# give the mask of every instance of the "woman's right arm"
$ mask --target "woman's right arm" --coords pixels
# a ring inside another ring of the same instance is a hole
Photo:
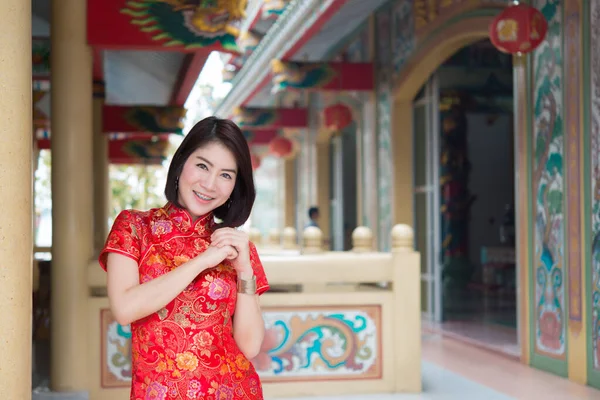
[[[192,259],[169,272],[148,282],[140,284],[138,266],[137,262],[126,256],[116,253],[109,253],[107,261],[107,287],[110,306],[114,317],[119,324],[126,325],[145,317],[163,308],[183,291],[194,279],[198,274],[207,269],[214,267],[233,254],[235,250],[229,246],[221,249],[209,247],[206,251],[197,257]]]

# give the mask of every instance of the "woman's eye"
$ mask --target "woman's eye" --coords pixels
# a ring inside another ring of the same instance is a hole
[[[208,170],[206,169],[208,169],[206,165],[202,163],[196,165],[202,169]]]
[[[227,173],[223,173],[222,176],[227,179],[232,179],[231,175]]]

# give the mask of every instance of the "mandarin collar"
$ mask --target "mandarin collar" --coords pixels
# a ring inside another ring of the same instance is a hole
[[[167,202],[163,209],[166,214],[169,218],[180,231],[184,233],[188,232],[192,230],[203,236],[210,236],[214,230],[215,222],[212,212],[204,215],[200,217],[194,222],[189,212],[185,209],[177,206],[171,202]]]

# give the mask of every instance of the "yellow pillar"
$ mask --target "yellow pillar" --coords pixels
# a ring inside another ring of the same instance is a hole
[[[358,221],[360,226],[366,226],[372,230],[374,243],[378,243],[379,230],[378,205],[378,193],[373,186],[377,180],[377,161],[378,157],[377,150],[377,143],[376,96],[373,94],[367,98],[364,108],[364,118],[361,125],[361,130],[359,135],[361,143],[360,145],[361,185],[364,183],[364,187],[361,186],[362,208],[361,219]]]
[[[52,357],[51,362],[51,390],[61,392],[75,392],[87,389],[87,371],[89,364],[87,357],[87,296],[86,267],[92,258],[93,250],[93,230],[92,117],[92,54],[86,43],[86,2],[79,0],[52,0],[51,35],[52,56],[51,61],[52,153],[53,250],[51,283],[52,297],[51,311],[52,315],[51,332]]]
[[[110,214],[110,197],[108,147],[108,138],[104,133],[102,128],[104,99],[104,82],[94,81],[93,104],[93,150],[94,168],[93,167],[94,178],[94,251],[98,253],[104,245],[108,232],[108,218]]]
[[[1,0],[0,5],[2,20],[0,28],[0,111],[3,115],[0,119],[0,203],[2,207],[0,214],[0,303],[2,307],[2,320],[0,324],[0,352],[2,359],[0,366],[0,399],[31,399],[31,374],[32,246],[32,136],[31,45],[31,2],[24,0]]]
[[[526,57],[513,57],[513,61],[515,85],[515,132],[516,156],[515,186],[517,194],[516,210],[517,222],[515,227],[517,243],[524,243],[525,245],[517,246],[517,263],[518,267],[517,288],[517,309],[519,342],[521,349],[521,363],[530,364],[530,334],[529,291],[531,275],[529,265],[530,256],[529,248],[526,244],[530,229],[530,219],[527,218],[529,205],[532,201],[528,195],[529,190],[528,173],[528,164],[530,160],[530,155],[528,147],[528,116],[533,112],[527,98],[527,75],[531,71]]]
[[[414,167],[413,156],[413,106],[412,101],[401,101],[395,100],[392,111],[393,118],[392,125],[395,129],[392,138],[392,152],[394,160],[393,173],[393,200],[394,202],[392,207],[394,219],[393,224],[405,224],[413,227],[413,213],[414,209],[413,200],[413,171]]]
[[[285,189],[284,193],[285,199],[285,227],[296,227],[296,182],[295,163],[295,159],[286,159],[284,162],[284,181]]]
[[[317,205],[319,209],[319,226],[323,234],[324,248],[329,249],[331,245],[330,218],[330,159],[329,142],[327,138],[326,141],[317,142],[317,166],[316,170],[317,190]]]
[[[565,62],[564,66],[565,78],[565,99],[568,100],[564,111],[565,131],[565,167],[566,189],[565,197],[566,209],[566,232],[567,238],[566,253],[568,278],[565,287],[566,296],[568,300],[569,316],[567,328],[568,351],[567,356],[569,379],[584,385],[588,382],[587,370],[589,353],[587,344],[590,339],[586,334],[587,318],[588,281],[590,277],[586,276],[585,255],[589,251],[585,238],[586,218],[589,218],[584,199],[581,193],[586,184],[583,156],[587,150],[584,138],[584,100],[583,59],[578,56],[584,52],[583,39],[584,31],[582,18],[585,18],[583,0],[565,0],[564,5],[564,17],[566,21],[564,34],[568,39],[564,41]]]

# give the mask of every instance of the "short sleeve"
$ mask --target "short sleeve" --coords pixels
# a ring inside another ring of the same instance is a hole
[[[99,260],[100,265],[106,272],[108,254],[112,252],[124,255],[136,261],[139,261],[140,255],[141,241],[139,235],[139,228],[134,214],[129,210],[123,210],[117,217],[114,222],[105,244],[104,248],[100,251]]]
[[[254,244],[250,241],[250,260],[253,271],[256,278],[257,294],[260,295],[269,290],[270,287],[256,248]]]

